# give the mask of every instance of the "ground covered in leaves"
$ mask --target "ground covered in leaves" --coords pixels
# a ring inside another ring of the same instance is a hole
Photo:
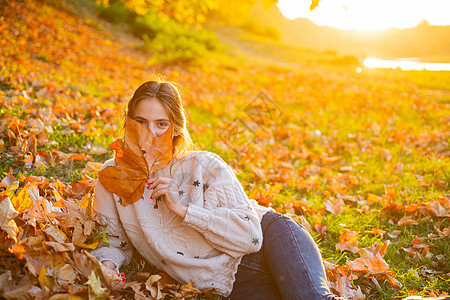
[[[216,296],[195,289],[191,283],[177,283],[136,256],[130,265],[121,269],[128,280],[124,291],[112,292],[109,288],[121,278],[101,265],[88,252],[102,242],[107,242],[106,233],[99,230],[99,221],[90,208],[97,171],[105,160],[113,155],[108,148],[120,126],[122,109],[136,87],[156,74],[178,83],[184,96],[192,136],[199,148],[218,153],[234,168],[250,198],[291,216],[307,227],[321,249],[330,285],[335,293],[351,299],[389,299],[417,295],[432,297],[446,295],[450,288],[450,222],[449,165],[450,77],[448,72],[427,72],[377,71],[338,64],[320,53],[296,52],[290,48],[275,48],[229,31],[225,40],[226,52],[188,64],[156,65],[147,60],[149,55],[138,51],[136,41],[121,29],[110,26],[76,4],[56,1],[21,1],[5,0],[0,15],[0,172],[0,295],[6,299],[43,298],[57,299],[112,298],[124,297],[129,299],[212,298]]]

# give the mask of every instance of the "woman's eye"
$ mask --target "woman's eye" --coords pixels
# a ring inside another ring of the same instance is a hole
[[[145,122],[146,121],[140,120],[136,120],[137,122],[141,124],[146,125]]]
[[[158,126],[162,128],[170,126],[169,125],[169,124],[165,122],[162,122],[158,123]]]

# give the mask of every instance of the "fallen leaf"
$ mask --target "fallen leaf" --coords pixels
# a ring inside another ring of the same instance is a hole
[[[180,287],[180,291],[183,297],[191,297],[197,295],[201,293],[201,291],[194,287],[193,286],[194,283],[191,279],[190,282],[185,284]]]
[[[53,251],[59,252],[74,251],[75,249],[74,244],[72,243],[64,243],[56,242],[46,241],[43,243],[44,247],[44,248],[48,248],[48,247],[53,249]]]
[[[357,247],[357,241],[359,234],[355,231],[351,231],[345,228],[344,227],[343,234],[339,237],[339,241],[336,245],[336,249],[343,251],[347,250],[353,253],[356,253],[361,250]]]
[[[2,197],[4,198],[0,200],[0,225],[1,229],[7,232],[8,236],[16,242],[17,242],[17,235],[19,230],[14,220],[14,218],[18,216],[19,213],[15,210],[9,198],[10,197]]]
[[[166,166],[168,162],[172,159],[172,124],[165,133],[158,137],[155,137],[148,127],[133,120],[127,116],[125,128],[125,136],[123,140],[117,140],[110,146],[112,150],[117,150],[115,160],[116,165],[107,167],[99,172],[99,180],[106,189],[118,195],[123,199],[122,204],[127,205],[135,202],[139,200],[144,192],[145,184],[145,180],[149,179],[152,173]]]
[[[331,198],[324,202],[326,210],[333,214],[338,214],[343,212],[345,204],[343,200],[339,198],[335,198],[331,197]]]
[[[89,274],[88,281],[84,284],[88,285],[89,290],[89,298],[91,299],[108,298],[108,290],[104,288],[101,286],[101,282],[99,277],[94,270],[92,270],[90,276]]]
[[[401,233],[402,235],[402,231],[400,230],[393,230],[392,232],[388,233],[389,237],[394,238],[394,239],[397,238]]]
[[[390,268],[389,266],[379,253],[375,255],[367,255],[367,256],[355,259],[356,260],[346,262],[345,267],[349,270],[356,272],[362,272],[367,273],[373,275],[377,274],[386,273]]]
[[[386,277],[391,285],[392,286],[396,289],[401,289],[403,286],[398,280],[393,277],[389,275],[386,275]]]
[[[404,216],[399,220],[397,224],[400,226],[415,225],[421,224],[419,223],[421,222],[414,220],[413,220],[411,216]]]

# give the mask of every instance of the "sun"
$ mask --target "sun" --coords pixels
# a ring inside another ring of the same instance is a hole
[[[321,0],[318,7],[312,11],[309,10],[310,1],[288,0],[279,0],[277,5],[284,16],[290,19],[301,17],[310,19],[318,25],[326,25],[342,29],[373,30],[381,30],[392,27],[403,28],[413,27],[418,24],[423,20],[427,20],[430,24],[437,25],[450,25],[450,19],[446,12],[450,12],[450,1],[446,0],[427,0],[429,1],[418,0]]]

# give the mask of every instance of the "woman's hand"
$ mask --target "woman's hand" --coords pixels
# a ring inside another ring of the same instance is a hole
[[[117,267],[115,264],[115,263],[110,260],[105,260],[101,263],[107,268],[114,271],[115,272],[117,272]],[[123,277],[122,280],[123,281],[120,281],[113,286],[112,289],[113,290],[120,290],[124,288],[125,286],[126,279],[125,278],[119,274],[117,275],[120,277]]]
[[[151,195],[151,199],[162,195],[163,200],[168,208],[177,215],[184,219],[187,212],[187,206],[181,202],[179,196],[178,192],[178,188],[175,180],[171,178],[161,177],[156,177],[158,178],[153,178],[146,181],[148,184],[147,189],[154,189]]]

